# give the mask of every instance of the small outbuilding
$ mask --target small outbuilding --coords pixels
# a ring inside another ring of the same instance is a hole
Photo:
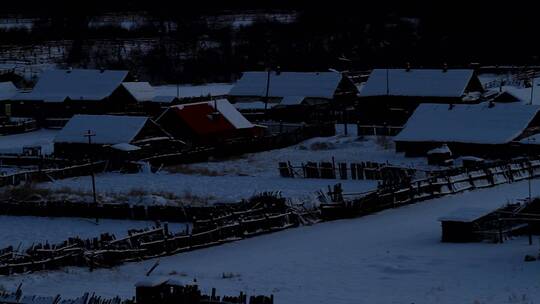
[[[441,217],[438,219],[441,223],[442,229],[442,242],[476,242],[481,240],[483,238],[477,232],[478,228],[477,227],[479,222],[485,217],[491,214],[494,211],[477,208],[466,208],[453,211],[449,215]]]

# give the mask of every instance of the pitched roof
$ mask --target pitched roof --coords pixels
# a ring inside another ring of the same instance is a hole
[[[121,84],[128,75],[128,71],[98,70],[72,69],[74,70],[46,70],[41,74],[37,83],[31,93],[18,95],[26,100],[43,100],[53,102],[59,102],[63,101],[67,98],[74,100],[101,100],[111,95]]]
[[[397,96],[422,97],[460,97],[464,94],[466,89],[474,74],[473,69],[448,69],[446,72],[441,69],[411,69],[408,71],[405,69],[375,69],[371,73],[367,81],[360,92],[360,96],[364,97],[371,96],[382,96],[386,95]]]
[[[493,212],[493,210],[478,208],[463,208],[452,211],[450,214],[438,218],[438,221],[442,221],[465,222],[472,222],[489,214]]]
[[[220,99],[215,102],[208,102],[214,109],[218,111],[237,129],[251,128],[255,126],[250,122],[230,103],[225,99]]]
[[[103,115],[74,115],[57,135],[54,140],[55,143],[88,143],[88,138],[84,136],[89,130],[95,135],[92,139],[92,143],[99,144],[111,144],[128,143],[132,142],[150,118],[145,117],[127,116]]]
[[[267,108],[270,109],[276,106],[278,104],[274,103],[268,103],[266,106],[265,102],[261,101],[255,101],[251,102],[237,102],[232,105],[239,111],[246,110],[263,110]]]
[[[282,73],[270,72],[269,97],[301,96],[319,98],[332,98],[335,93],[342,78],[341,74],[333,72],[280,72]],[[266,92],[268,76],[268,72],[245,72],[238,82],[234,86],[228,95],[235,96],[266,96]]]
[[[155,96],[155,91],[153,87],[147,82],[123,82],[122,85],[136,100],[140,102],[145,101],[152,101]]]
[[[420,104],[406,124],[404,129],[393,139],[397,141],[422,142],[449,142],[491,144],[505,144],[520,136],[540,110],[540,106],[533,105],[511,104],[495,104],[491,106],[487,103],[471,105],[456,105],[452,106],[439,104]]]
[[[242,129],[253,128],[254,126],[238,112],[239,111],[225,99],[220,100],[177,105],[169,107],[158,119],[158,123],[174,122],[177,118],[180,123],[186,126],[194,133],[200,136],[227,134],[238,129]],[[170,129],[174,134],[176,130]],[[218,113],[220,115],[214,115]],[[217,112],[216,110],[217,103]]]
[[[284,106],[301,105],[304,100],[305,100],[305,96],[286,96],[281,100],[280,105]]]
[[[10,99],[18,93],[18,90],[12,82],[0,82],[0,100],[8,100]]]

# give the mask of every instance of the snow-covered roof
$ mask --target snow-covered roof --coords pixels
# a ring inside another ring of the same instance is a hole
[[[490,210],[479,208],[462,208],[453,211],[449,214],[438,219],[440,221],[444,221],[465,222],[471,222],[476,220],[491,213],[494,210]]]
[[[15,96],[17,94],[18,90],[12,82],[0,82],[0,100],[8,100]]]
[[[398,141],[427,142],[453,142],[487,144],[505,144],[517,138],[527,127],[540,110],[540,106],[532,105],[523,105],[518,103],[508,104],[496,104],[483,103],[474,105],[455,105],[451,106],[443,104],[420,104],[402,130],[393,140]]]
[[[154,102],[165,103],[171,103],[177,99],[177,97],[176,96],[160,95],[158,96],[154,96],[150,101]]]
[[[266,106],[265,102],[261,101],[255,101],[253,102],[238,102],[232,105],[238,110],[265,110]],[[274,103],[268,103],[267,108],[269,109],[273,107],[277,105]]]
[[[154,86],[154,90],[156,91],[156,96],[168,96],[182,98],[193,98],[209,96],[222,96],[227,95],[233,86],[232,84],[226,83],[207,83],[209,84],[197,85],[170,85]]]
[[[111,146],[111,148],[115,149],[116,150],[127,152],[139,150],[141,149],[140,147],[126,143],[119,143]]]
[[[153,87],[147,82],[123,82],[122,85],[136,100],[140,102],[145,101],[152,101],[155,96],[155,91]]]
[[[288,106],[299,105],[305,100],[305,96],[286,96],[281,100],[280,105],[284,106]]]
[[[142,280],[137,282],[134,287],[156,287],[161,285],[165,285],[184,286],[185,284],[184,282],[175,278],[164,277],[162,276],[159,276],[155,277],[148,277]]]
[[[148,117],[126,116],[104,115],[74,115],[57,135],[54,140],[55,143],[88,143],[88,139],[85,135],[89,130],[96,135],[92,137],[92,143],[99,144],[113,144],[128,143],[132,142],[142,129],[148,120]]]
[[[36,85],[30,93],[17,95],[22,99],[29,100],[43,100],[53,102],[59,102],[63,101],[67,98],[74,100],[101,100],[111,95],[121,84],[128,75],[128,71],[98,70],[75,69],[71,70],[45,70],[40,76]]]
[[[270,72],[269,91],[268,96],[273,97],[300,96],[332,99],[342,78],[341,74],[333,72],[280,72],[282,73]],[[268,72],[245,72],[239,80],[230,91],[229,95],[234,96],[266,96],[266,92],[268,76]]]
[[[443,145],[437,148],[431,150],[427,152],[428,155],[437,154],[452,154],[451,150],[449,149],[448,145],[444,144]]]
[[[449,69],[445,71],[441,69],[374,69],[359,94],[363,97],[372,96],[381,96],[385,95],[398,96],[425,97],[460,97],[464,94],[466,89],[474,74],[474,71],[470,69]]]
[[[252,128],[255,126],[245,118],[227,99],[220,99],[215,102],[207,102],[212,106],[218,111],[237,129]]]

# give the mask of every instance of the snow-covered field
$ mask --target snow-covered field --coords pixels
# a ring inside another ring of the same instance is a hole
[[[374,137],[358,139],[354,127],[349,127],[350,131],[348,136],[343,135],[343,126],[338,125],[338,136],[311,139],[294,146],[259,153],[247,154],[230,160],[205,162],[186,166],[183,170],[193,173],[170,173],[162,171],[155,174],[149,173],[128,174],[108,173],[97,175],[97,188],[100,193],[127,193],[134,189],[139,190],[143,189],[151,193],[169,192],[180,196],[193,195],[206,198],[211,202],[234,202],[264,191],[281,191],[284,196],[298,200],[314,201],[315,192],[321,189],[325,190],[330,185],[342,183],[344,191],[356,193],[372,190],[378,185],[376,181],[337,180],[290,178],[279,177],[278,165],[279,161],[290,161],[295,167],[310,161],[331,161],[333,156],[336,162],[351,162],[374,161],[383,163],[387,162],[408,167],[427,167],[425,158],[405,158],[403,154],[395,154],[391,141],[382,144]],[[43,184],[40,186],[58,190],[66,187],[78,191],[89,192],[91,185],[88,177],[78,177]]]
[[[75,218],[52,218],[40,217],[18,216],[0,216],[0,249],[13,244],[16,248],[20,244],[22,250],[34,243],[42,242],[43,243],[47,241],[51,244],[63,241],[70,237],[74,237],[78,236],[84,238],[99,237],[100,234],[106,232],[113,233],[118,237],[126,236],[129,229],[138,229],[152,227],[156,223],[149,221],[137,221],[119,220],[99,219],[99,224],[96,225],[95,219]],[[170,229],[174,231],[180,231],[184,229],[184,225],[180,224],[171,224]]]
[[[540,248],[540,241],[535,237],[533,246],[529,246],[526,238],[518,238],[502,244],[479,243],[465,244],[441,243],[439,218],[457,209],[468,207],[495,208],[508,201],[526,196],[528,183],[525,181],[426,201],[397,209],[389,210],[361,218],[331,222],[304,227],[197,251],[161,258],[159,267],[151,274],[155,277],[168,276],[189,282],[195,279],[205,291],[214,286],[221,293],[235,294],[241,290],[250,293],[275,294],[277,303],[313,304],[322,303],[513,303],[536,303],[540,297],[540,262],[523,262],[525,254],[537,254]],[[85,290],[108,296],[119,295],[130,298],[134,292],[133,286],[156,261],[151,260],[91,272],[81,268],[71,268],[61,271],[0,278],[0,285],[14,291],[20,282],[26,294],[78,296]],[[533,181],[533,193],[540,196],[540,181]],[[233,278],[224,279],[222,273],[233,273]]]
[[[54,148],[53,143],[54,138],[58,132],[58,130],[42,129],[35,131],[26,133],[11,135],[4,136],[0,136],[0,153],[22,153],[22,148],[25,146],[42,146],[42,154],[48,154],[52,153]]]

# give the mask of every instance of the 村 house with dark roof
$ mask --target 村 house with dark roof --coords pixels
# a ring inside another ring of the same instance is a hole
[[[494,156],[503,157],[509,155],[514,143],[537,129],[540,125],[540,106],[534,105],[525,105],[517,103],[493,103],[485,102],[480,104],[466,105],[420,104],[406,124],[404,128],[394,139],[397,152],[404,152],[409,156],[425,155],[430,150],[444,145],[448,146],[453,155],[470,155],[484,157]]]
[[[239,102],[248,102],[259,101],[268,95],[269,103],[278,104],[285,100],[296,105],[301,103],[310,104],[326,103],[354,98],[357,93],[357,88],[344,74],[335,72],[274,72],[252,71],[250,72],[244,72],[242,76],[229,92],[229,96],[232,101]]]
[[[424,103],[459,104],[472,104],[480,102],[481,95],[484,91],[483,87],[474,70],[470,69],[408,69],[374,69],[360,91],[359,96],[358,106],[362,113],[361,124],[394,125],[403,125],[418,105]]]
[[[101,114],[109,112],[121,112],[126,110],[129,106],[137,103],[137,98],[128,92],[122,84],[130,79],[128,71],[80,69],[70,69],[68,70],[46,70],[40,75],[37,83],[30,92],[17,94],[13,99],[14,101],[12,109],[15,115],[22,116],[31,116],[39,118],[49,118],[70,117],[74,114]]]

